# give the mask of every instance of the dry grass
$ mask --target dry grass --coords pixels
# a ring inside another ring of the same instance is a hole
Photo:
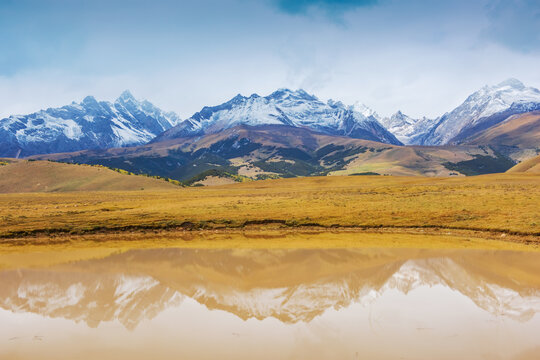
[[[0,193],[39,192],[93,191],[107,190],[112,191],[118,190],[165,189],[175,189],[176,185],[161,180],[140,176],[122,174],[103,167],[59,163],[44,161],[11,160],[11,162],[0,168]]]
[[[126,231],[180,227],[212,229],[240,227],[255,223],[272,223],[277,226],[307,226],[377,228],[427,228],[472,229],[530,235],[537,238],[540,234],[540,176],[521,174],[501,174],[466,178],[375,177],[371,176],[343,177],[322,177],[270,180],[208,188],[181,188],[171,191],[99,192],[16,194],[0,194],[0,237],[20,237],[42,233],[81,233],[111,231]]]
[[[529,173],[540,174],[540,156],[536,156],[536,157],[526,160],[516,165],[507,171],[510,173]]]

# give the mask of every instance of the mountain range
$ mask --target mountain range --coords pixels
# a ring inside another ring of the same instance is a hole
[[[124,91],[114,103],[103,101],[98,101],[92,96],[85,97],[82,102],[72,104],[58,108],[51,108],[27,115],[11,116],[0,121],[0,156],[9,157],[25,157],[31,155],[75,151],[87,149],[100,149],[145,144],[164,131],[179,123],[179,117],[173,112],[165,112],[146,101],[137,101],[129,91]]]
[[[375,114],[365,108],[361,108],[362,112],[355,106],[347,106],[340,102],[330,100],[326,103],[302,90],[293,91],[286,89],[280,89],[265,97],[254,94],[249,97],[238,95],[226,103],[213,107],[205,107],[188,119],[157,137],[154,141],[161,141],[174,138],[212,134],[240,125],[258,126],[263,125],[282,125],[294,127],[304,127],[328,135],[335,135],[399,145],[400,141],[380,124]]]
[[[505,171],[517,163],[540,154],[540,91],[512,78],[493,86],[486,86],[471,95],[455,109],[435,119],[414,119],[399,111],[385,119],[363,104],[346,105],[338,101],[329,100],[325,102],[303,90],[280,89],[267,96],[252,95],[248,97],[239,95],[221,105],[205,107],[184,121],[174,113],[161,110],[145,100],[140,102],[127,90],[113,103],[87,97],[81,102],[54,109],[43,110],[29,115],[11,116],[0,121],[0,157],[26,157],[105,165],[135,172],[168,177],[185,181],[208,171],[231,177],[242,176],[254,179],[291,176],[371,174],[444,176],[453,175],[471,175]]]

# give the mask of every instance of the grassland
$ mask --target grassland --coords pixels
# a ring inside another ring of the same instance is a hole
[[[95,191],[136,190],[146,189],[150,190],[169,189],[176,189],[176,185],[165,181],[142,176],[128,175],[103,167],[67,164],[45,161],[31,161],[10,159],[10,161],[0,161],[0,174],[0,193],[43,192]]]
[[[540,174],[540,156],[536,156],[536,157],[529,159],[518,164],[507,171],[510,173],[529,173]]]
[[[377,176],[319,177],[269,180],[206,188],[177,188],[169,190],[109,192],[25,193],[0,195],[0,236],[5,243],[16,239],[32,243],[40,238],[118,233],[125,240],[131,236],[147,236],[165,230],[171,233],[184,233],[190,230],[222,231],[253,227],[319,229],[345,229],[382,232],[435,233],[444,234],[450,231],[468,231],[476,237],[480,231],[490,238],[505,239],[524,238],[527,242],[538,243],[540,235],[540,176],[523,174],[499,174],[465,178],[385,177]]]

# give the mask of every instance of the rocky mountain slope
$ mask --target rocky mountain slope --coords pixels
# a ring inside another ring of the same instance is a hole
[[[467,144],[489,145],[500,146],[515,146],[523,148],[540,148],[540,111],[535,111],[522,114],[512,115],[502,122],[477,133],[467,138],[463,139],[462,143]]]
[[[206,175],[214,183],[223,183],[222,174],[227,176],[226,182],[237,181],[242,178],[261,179],[272,177],[367,174],[446,176],[451,175],[473,175],[506,171],[518,162],[537,155],[540,149],[538,112],[540,108],[540,91],[511,78],[495,86],[487,86],[468,97],[464,103],[452,111],[436,119],[414,119],[399,111],[389,118],[381,119],[374,111],[359,103],[349,106],[331,100],[324,102],[302,90],[281,89],[265,97],[254,94],[248,97],[239,95],[224,104],[205,108],[182,122],[174,113],[165,113],[146,101],[139,102],[127,91],[113,103],[98,102],[92,97],[85,98],[81,104],[73,104],[57,109],[49,109],[26,116],[12,116],[0,121],[0,156],[20,157],[38,154],[36,158],[105,165],[134,172],[161,176],[204,184]]]
[[[415,119],[408,116],[399,111],[388,118],[384,118],[380,120],[383,125],[405,145],[416,144],[419,142],[419,138],[424,134],[431,129],[435,122],[435,119],[429,119],[425,117],[421,119]]]
[[[80,103],[75,103],[59,108],[51,108],[27,115],[14,115],[0,120],[0,156],[9,157],[23,157],[35,154],[66,152],[88,149],[101,149],[145,144],[159,134],[180,122],[178,116],[171,112],[167,113],[156,107],[149,102],[136,100],[129,91],[125,91],[114,103],[103,101],[97,101],[94,97],[88,96]]]
[[[435,145],[458,144],[480,132],[498,124],[513,115],[540,110],[540,90],[527,86],[515,79],[509,79],[494,86],[486,86],[471,95],[457,108],[435,120],[433,125],[428,131],[422,132],[422,127],[420,132],[414,135],[414,143],[424,145]]]
[[[304,128],[281,125],[252,126],[242,125],[209,135],[172,139],[143,146],[104,150],[86,151],[64,154],[41,155],[34,158],[81,163],[98,164],[124,169],[132,172],[163,176],[184,181],[195,180],[202,176],[236,175],[254,179],[322,175],[409,175],[442,176],[499,172],[504,172],[515,164],[486,146],[409,147],[399,146],[341,136],[332,136]]]
[[[264,97],[254,94],[248,97],[238,95],[229,101],[220,105],[212,107],[205,107],[198,113],[157,137],[154,142],[177,138],[213,134],[240,125],[258,126],[265,125],[284,125],[292,127],[305,127],[325,134],[343,136],[392,144],[401,144],[399,140],[382,126],[373,112],[360,105],[347,106],[342,103],[330,100],[326,103],[302,90],[293,91],[286,89],[280,89],[269,95]]]

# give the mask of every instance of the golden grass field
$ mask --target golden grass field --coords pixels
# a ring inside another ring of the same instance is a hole
[[[526,160],[516,165],[507,171],[510,173],[529,173],[540,174],[540,156],[536,156],[536,157]]]
[[[69,237],[96,234],[94,240],[100,242],[116,233],[121,235],[120,240],[139,239],[161,239],[195,230],[236,229],[266,225],[274,228],[345,228],[375,232],[397,232],[446,234],[450,231],[472,231],[465,236],[481,237],[477,232],[485,232],[487,237],[502,240],[521,238],[538,245],[540,233],[540,176],[524,174],[497,174],[464,178],[386,177],[379,176],[317,177],[269,180],[213,187],[179,188],[164,190],[45,193],[16,193],[0,195],[0,235],[5,243],[17,238],[25,243],[39,242],[39,238],[51,239],[51,235]],[[168,234],[159,232],[167,229]]]
[[[99,191],[132,190],[151,189],[155,190],[162,189],[173,189],[177,187],[169,182],[142,176],[127,176],[104,167],[68,164],[45,161],[30,161],[11,159],[0,160],[0,165],[3,161],[6,165],[0,166],[0,193],[39,192]]]

